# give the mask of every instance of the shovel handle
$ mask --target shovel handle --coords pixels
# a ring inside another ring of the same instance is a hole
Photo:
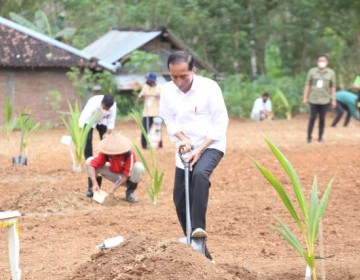
[[[179,145],[178,153],[180,158],[184,165],[188,164],[188,163],[184,157],[183,156],[183,152],[185,148],[185,145],[181,145],[180,147]],[[191,145],[191,150],[195,149],[194,148],[194,145]]]

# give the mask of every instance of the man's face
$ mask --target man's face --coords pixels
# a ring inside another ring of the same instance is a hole
[[[327,58],[323,56],[320,56],[317,61],[318,67],[321,68],[325,68],[327,66],[328,62]]]
[[[180,63],[173,64],[169,64],[169,69],[171,77],[176,86],[183,92],[185,93],[189,91],[191,87],[193,79],[193,76],[195,72],[195,69],[189,70],[187,62],[178,62]]]
[[[107,106],[103,103],[101,105],[101,106],[104,111],[107,111],[111,108]]]

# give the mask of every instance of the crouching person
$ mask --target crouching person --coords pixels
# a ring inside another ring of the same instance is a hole
[[[89,157],[86,161],[86,167],[88,178],[88,189],[86,193],[86,197],[92,197],[94,191],[98,191],[101,186],[102,180],[103,177],[113,182],[113,184],[109,192],[110,195],[114,195],[114,192],[122,185],[126,187],[125,197],[128,202],[133,203],[138,201],[134,193],[144,173],[144,167],[141,162],[137,161],[135,153],[131,149],[132,145],[129,139],[118,132],[115,131],[99,142],[98,148],[99,152],[97,156],[93,157]]]

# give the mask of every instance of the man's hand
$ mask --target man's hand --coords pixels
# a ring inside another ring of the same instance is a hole
[[[334,108],[335,110],[336,106],[336,101],[334,98],[331,103],[332,108]]]
[[[98,184],[96,183],[97,184],[93,184],[92,192],[93,190],[93,192],[98,191],[99,191],[100,188]]]
[[[188,139],[180,141],[176,144],[177,150],[182,154],[184,154],[190,152],[192,150],[192,146],[190,140]]]
[[[112,187],[109,192],[108,191],[109,196],[114,196],[114,193],[115,191]]]
[[[200,159],[201,155],[201,151],[198,149],[194,149],[192,152],[190,157],[186,159],[190,162],[190,167],[193,167],[198,160]]]

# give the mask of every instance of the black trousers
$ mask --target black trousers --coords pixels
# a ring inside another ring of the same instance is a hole
[[[349,124],[351,116],[351,113],[349,107],[345,104],[339,101],[337,101],[336,109],[336,116],[331,126],[335,127],[341,118],[345,111],[346,111],[346,115],[345,119],[344,126],[346,126]]]
[[[190,206],[190,213],[192,229],[199,228],[206,229],[206,215],[209,193],[209,189],[211,184],[209,179],[211,175],[223,156],[223,152],[216,149],[206,149],[201,156],[198,162],[194,165],[193,169],[189,173],[189,184]],[[186,234],[186,211],[185,188],[185,173],[183,169],[177,167],[175,171],[175,178],[173,195],[173,199],[180,224],[185,236]]]
[[[318,139],[322,139],[323,134],[324,132],[325,122],[325,118],[327,110],[328,110],[329,104],[319,105],[321,104],[311,104],[310,102],[310,117],[308,125],[307,139],[310,140],[312,139],[312,134],[314,126],[314,124],[318,115],[319,115],[319,126]]]
[[[93,128],[91,128],[87,136],[86,144],[84,152],[85,159],[89,158],[89,157],[93,156],[93,149],[92,145],[93,133]],[[103,139],[103,135],[105,134],[107,130],[107,126],[100,124],[101,125],[97,124],[95,128],[96,128],[99,134],[100,139]]]

